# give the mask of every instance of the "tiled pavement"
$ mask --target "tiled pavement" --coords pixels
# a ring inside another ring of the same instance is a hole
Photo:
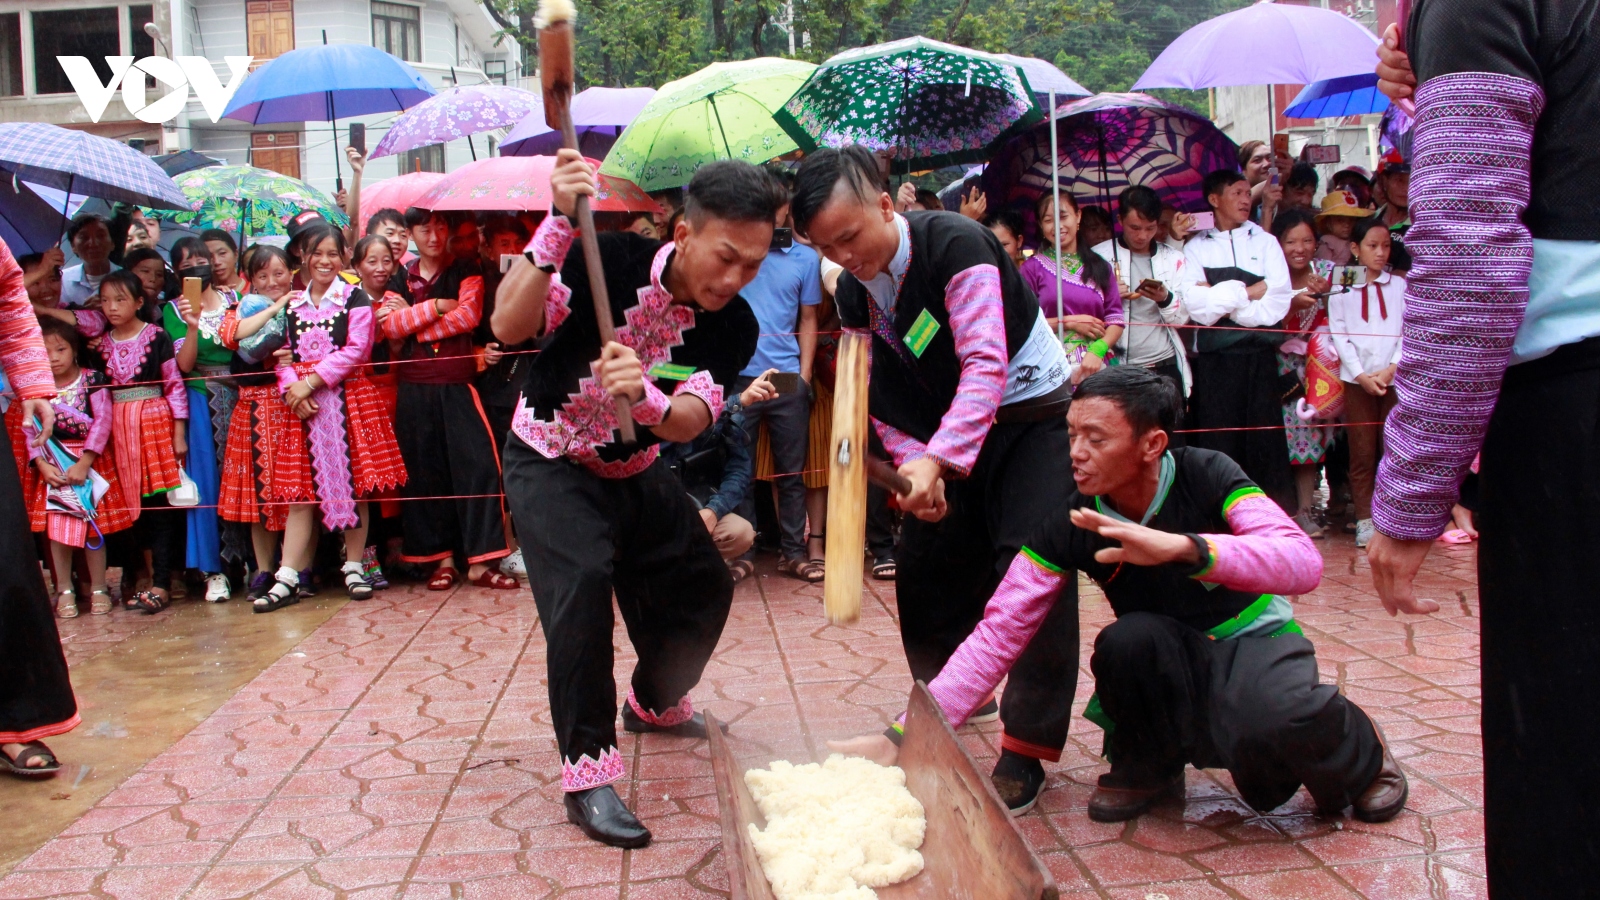
[[[622,739],[630,776],[621,790],[657,835],[651,848],[626,853],[591,844],[564,822],[545,696],[543,644],[530,596],[471,589],[431,595],[419,588],[391,590],[364,604],[348,604],[187,733],[0,880],[0,898],[89,897],[146,898],[675,898],[727,896],[714,793],[703,746],[672,738]],[[1055,873],[1065,896],[1165,900],[1197,898],[1468,898],[1484,896],[1475,583],[1472,548],[1438,548],[1424,572],[1421,588],[1446,606],[1430,619],[1390,620],[1372,598],[1364,559],[1342,538],[1322,543],[1328,563],[1322,587],[1297,602],[1298,617],[1318,647],[1324,679],[1336,683],[1381,722],[1411,778],[1411,803],[1399,820],[1379,826],[1316,817],[1304,793],[1267,817],[1255,815],[1233,796],[1225,773],[1191,771],[1187,802],[1124,826],[1092,823],[1083,810],[1098,772],[1099,730],[1081,721],[1038,809],[1018,822]],[[893,592],[876,585],[860,624],[846,629],[823,624],[817,590],[773,574],[741,584],[720,648],[696,701],[726,720],[752,757],[811,759],[827,738],[878,729],[902,705],[908,678],[895,631]],[[175,626],[117,615],[62,623],[74,654],[133,630]],[[1088,589],[1082,602],[1085,648],[1110,614],[1102,598]],[[995,725],[965,735],[981,766],[995,754]],[[633,659],[619,622],[616,674],[624,685]],[[1086,672],[1079,685],[1080,706],[1092,688]]]

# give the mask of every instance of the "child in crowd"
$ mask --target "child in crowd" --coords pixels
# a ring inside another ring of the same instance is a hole
[[[32,529],[48,536],[57,588],[56,609],[62,619],[78,616],[77,598],[72,585],[72,556],[78,548],[85,551],[91,586],[91,614],[104,615],[112,609],[112,600],[106,585],[106,555],[103,536],[132,527],[132,506],[121,489],[111,443],[113,405],[103,373],[79,367],[80,337],[75,328],[60,319],[40,317],[40,328],[58,394],[52,401],[55,418],[52,439],[77,459],[63,471],[49,448],[32,445],[38,431],[32,421],[22,423],[33,468],[27,472],[24,482]],[[52,489],[70,489],[88,482],[97,473],[110,486],[95,504],[93,523],[79,515],[46,507]]]
[[[1039,249],[1020,266],[1020,274],[1037,296],[1051,329],[1064,332],[1069,367],[1077,371],[1076,380],[1104,368],[1104,359],[1123,331],[1125,320],[1122,302],[1108,262],[1079,239],[1079,207],[1071,193],[1062,192],[1059,215],[1061,259],[1056,259],[1056,210],[1052,194],[1045,194],[1035,206],[1040,239]]]
[[[1353,255],[1352,233],[1357,221],[1371,215],[1371,211],[1360,207],[1355,196],[1348,191],[1336,190],[1330,192],[1323,198],[1321,212],[1317,217],[1318,228],[1323,232],[1317,247],[1315,259],[1328,261],[1339,266],[1350,266]]]
[[[179,460],[187,455],[188,396],[178,371],[172,339],[165,330],[138,318],[142,303],[138,278],[121,271],[108,274],[99,287],[100,308],[111,328],[99,347],[112,388],[112,438],[116,451],[117,475],[127,497],[140,497],[133,537],[138,549],[150,553],[151,587],[123,599],[126,606],[154,613],[169,605],[175,528],[181,527],[179,518],[169,506],[166,494],[180,484]]]
[[[162,323],[162,305],[171,288],[167,261],[157,249],[143,247],[124,256],[124,269],[135,276],[140,287],[140,307],[138,314],[142,321],[157,324]]]
[[[1383,421],[1397,401],[1392,387],[1401,353],[1401,322],[1404,311],[1405,279],[1386,270],[1390,252],[1390,233],[1377,217],[1357,221],[1352,233],[1357,261],[1365,270],[1365,282],[1361,287],[1335,291],[1329,298],[1329,325],[1340,357],[1349,444],[1349,475],[1357,519],[1357,547],[1365,547],[1373,534],[1371,506]]]
[[[173,341],[178,369],[183,373],[188,394],[190,451],[185,467],[199,489],[200,503],[187,510],[186,566],[204,572],[206,579],[205,599],[209,602],[224,602],[231,596],[231,586],[224,570],[224,561],[242,562],[249,552],[241,529],[221,528],[217,510],[221,480],[220,461],[225,452],[228,427],[238,396],[230,367],[234,352],[221,341],[219,330],[225,316],[239,301],[234,290],[217,288],[211,250],[197,237],[183,237],[171,249],[172,267],[180,278],[198,278],[203,286],[198,308],[172,301],[163,307],[163,325]]]
[[[387,421],[394,423],[397,404],[398,379],[390,363],[392,346],[383,336],[383,323],[392,312],[406,305],[402,296],[392,289],[398,265],[391,243],[383,235],[370,233],[356,243],[353,258],[355,271],[361,279],[360,286],[372,301],[377,328],[369,370],[369,379],[377,391],[382,412]],[[368,546],[364,550],[362,561],[365,576],[374,589],[386,589],[389,585],[381,564],[377,547],[393,540],[398,553],[400,505],[394,498],[385,497],[381,500],[377,520],[371,523]]]
[[[282,315],[292,294],[293,272],[283,249],[267,245],[255,245],[245,273],[257,293],[248,295],[225,316],[218,332],[221,343],[236,352],[229,364],[239,393],[231,415],[223,457],[218,516],[226,522],[249,525],[256,569],[246,597],[252,602],[266,594],[273,582],[272,573],[277,567],[279,537],[286,525],[287,507],[267,502],[267,475],[271,468],[272,423],[286,419],[286,412],[273,412],[283,402],[277,393],[274,351],[280,345],[286,318]],[[277,318],[276,334],[268,324]],[[241,319],[240,310],[250,311]]]
[[[317,512],[328,531],[343,531],[346,558],[340,572],[352,600],[370,599],[374,588],[365,580],[362,561],[369,519],[366,499],[404,484],[407,478],[390,421],[386,418],[377,392],[362,370],[369,361],[377,325],[367,293],[339,276],[348,258],[342,231],[327,224],[312,227],[302,240],[307,287],[292,296],[287,307],[288,364],[278,367],[278,388],[285,406],[268,408],[274,414],[268,494],[273,501],[291,503],[284,536],[283,559],[268,593],[254,602],[255,612],[269,612],[296,602],[301,570],[310,565],[317,538]]]
[[[409,478],[401,511],[405,546],[402,559],[415,565],[438,564],[428,584],[430,590],[448,590],[461,580],[453,558],[465,556],[468,580],[476,586],[514,591],[519,582],[498,570],[499,561],[510,554],[504,535],[499,459],[473,383],[478,373],[472,334],[482,319],[484,284],[475,240],[469,257],[453,258],[447,243],[454,230],[460,250],[467,250],[466,229],[442,214],[413,208],[406,217],[420,256],[405,271],[413,305],[395,309],[384,317],[383,332],[388,339],[403,341],[397,366],[399,379],[396,427]]]

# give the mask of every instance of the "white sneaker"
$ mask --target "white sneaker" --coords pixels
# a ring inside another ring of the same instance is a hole
[[[1356,545],[1359,549],[1367,547],[1375,532],[1372,520],[1370,518],[1359,520],[1356,524]]]
[[[503,573],[515,577],[525,577],[527,572],[522,550],[520,548],[503,559],[499,566],[499,570]]]
[[[231,595],[231,587],[227,575],[220,573],[208,575],[206,582],[205,601],[215,603],[227,601]]]

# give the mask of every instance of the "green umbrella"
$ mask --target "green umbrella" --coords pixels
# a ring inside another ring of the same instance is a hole
[[[274,171],[248,166],[214,166],[181,173],[173,179],[187,198],[200,205],[195,211],[147,210],[145,214],[200,230],[215,228],[244,236],[283,235],[285,220],[307,209],[316,209],[325,219],[342,228],[349,219],[326,194],[302,181]]]
[[[715,63],[682,79],[668,83],[639,113],[607,155],[600,172],[628,179],[647,192],[686,185],[699,167],[714,160],[734,158],[758,164],[797,150],[796,145],[773,120],[773,114],[816,67],[803,61],[774,58],[760,58],[745,61]]]
[[[897,169],[908,172],[988,159],[1003,141],[1043,119],[1026,78],[1017,66],[997,56],[918,37],[843,52],[824,62],[773,117],[804,151],[856,143],[889,156]]]

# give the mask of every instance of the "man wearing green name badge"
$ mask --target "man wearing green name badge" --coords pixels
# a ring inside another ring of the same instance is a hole
[[[871,151],[852,146],[811,153],[801,166],[791,211],[796,231],[842,268],[835,299],[844,329],[869,336],[871,358],[869,408],[878,436],[913,490],[896,498],[907,516],[897,551],[899,624],[912,677],[931,682],[980,619],[986,602],[1035,525],[1065,501],[1071,490],[1065,417],[1071,396],[1064,350],[1008,253],[988,229],[967,217],[945,212],[896,213]],[[1014,668],[1000,704],[986,695],[973,718],[1003,720],[1002,752],[992,778],[1014,815],[1031,809],[1045,780],[1044,761],[1058,761],[1067,736],[1078,663],[1077,608],[1070,600],[1057,605]],[[1075,599],[1075,583],[1064,594]]]
[[[1090,375],[1078,387],[1069,417],[1073,490],[1067,502],[1041,521],[997,588],[981,622],[928,687],[952,725],[961,723],[1013,666],[1036,631],[1071,592],[1079,569],[1101,586],[1117,618],[1097,635],[1090,664],[1097,688],[1085,715],[1105,730],[1105,754],[1112,764],[1089,799],[1088,814],[1098,821],[1132,820],[1162,800],[1183,798],[1186,766],[1228,769],[1243,800],[1262,813],[1282,805],[1304,784],[1322,813],[1336,816],[1349,807],[1364,822],[1385,822],[1401,812],[1408,784],[1371,718],[1330,684],[1321,684],[1313,646],[1297,625],[1288,595],[1309,592],[1320,582],[1323,561],[1308,537],[1224,453],[1196,448],[1167,449],[1182,406],[1177,384],[1143,367],[1123,366]],[[833,749],[891,764],[897,759],[898,724],[885,733],[829,744]]]

